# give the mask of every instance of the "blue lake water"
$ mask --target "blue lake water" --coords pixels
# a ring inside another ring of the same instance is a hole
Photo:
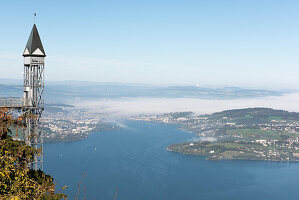
[[[278,199],[299,200],[299,163],[284,163],[261,161],[208,161],[201,157],[183,155],[166,151],[166,147],[172,143],[187,141],[193,137],[193,135],[178,129],[173,125],[136,121],[124,121],[125,127],[118,131],[110,131],[91,134],[86,140],[70,143],[52,143],[44,145],[44,171],[54,177],[59,186],[68,185],[66,192],[70,199],[74,199],[82,174],[86,174],[83,178],[80,189],[80,199],[84,199],[85,194],[88,199],[107,199],[111,200],[116,193],[119,200],[128,200],[143,199],[147,200],[170,199],[190,199],[211,200],[215,199],[229,200],[240,199],[244,200],[269,199],[274,200]],[[84,184],[86,189],[84,193]]]

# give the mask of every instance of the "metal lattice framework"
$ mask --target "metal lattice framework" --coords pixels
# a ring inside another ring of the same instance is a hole
[[[25,121],[26,125],[25,136],[25,142],[36,149],[43,148],[43,140],[41,136],[40,118],[42,113],[44,109],[43,95],[44,89],[44,64],[31,64],[27,65],[25,62],[24,69],[24,81],[23,85],[24,87],[23,108],[22,108]],[[32,164],[32,169],[43,169],[43,152],[39,156],[35,156],[34,161]]]
[[[41,127],[40,120],[44,107],[43,92],[44,94],[44,59],[46,56],[35,24],[34,24],[26,46],[23,54],[24,58],[24,66],[23,89],[23,98],[16,98],[12,97],[6,98],[0,98],[0,108],[6,108],[17,112],[22,111],[22,117],[26,126],[24,133],[24,139],[27,145],[34,147],[35,149],[39,149],[43,150],[43,140],[41,136]],[[32,169],[39,169],[43,170],[43,152],[40,153],[41,154],[36,155],[32,163],[30,164]]]

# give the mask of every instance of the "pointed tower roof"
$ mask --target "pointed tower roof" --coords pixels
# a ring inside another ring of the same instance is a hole
[[[46,57],[45,52],[40,38],[36,25],[34,24],[30,35],[26,46],[23,55],[25,57],[29,56]]]

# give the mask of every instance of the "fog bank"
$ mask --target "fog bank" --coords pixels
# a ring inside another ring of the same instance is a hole
[[[239,99],[232,99],[230,100],[226,99],[222,100],[187,98],[132,98],[110,99],[100,99],[93,101],[78,102],[73,105],[76,107],[82,109],[87,109],[94,112],[106,113],[112,116],[127,117],[150,114],[159,114],[171,112],[176,112],[191,111],[197,114],[208,114],[225,110],[253,107],[263,107],[286,110],[293,112],[299,112],[299,93],[294,93],[281,96],[273,96],[257,98]]]

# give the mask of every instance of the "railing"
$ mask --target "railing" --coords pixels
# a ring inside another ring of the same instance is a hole
[[[39,101],[38,105],[33,105],[31,99],[27,99],[14,97],[8,97],[6,98],[0,98],[0,108],[43,108],[44,106],[44,101],[42,100]]]
[[[0,98],[0,107],[15,108],[23,107],[25,102],[24,103],[23,98],[8,97],[6,98]]]

